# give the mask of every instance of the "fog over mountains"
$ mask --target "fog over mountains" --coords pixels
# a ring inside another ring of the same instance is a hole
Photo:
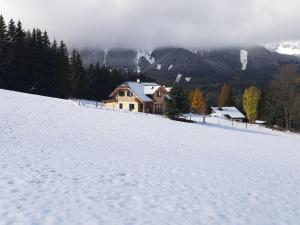
[[[247,47],[243,48],[239,47],[225,48],[210,50],[200,50],[171,47],[159,48],[152,50],[142,50],[138,51],[129,49],[89,50],[85,50],[81,51],[85,66],[87,66],[92,63],[94,64],[98,62],[100,65],[104,65],[112,69],[120,69],[125,71],[145,73],[148,76],[156,79],[159,81],[169,83],[174,82],[177,77],[181,75],[181,82],[188,84],[190,86],[195,86],[216,83],[229,82],[241,87],[250,83],[261,85],[266,85],[272,78],[280,70],[281,66],[292,63],[296,64],[300,63],[300,57],[278,53],[277,51],[285,48],[282,44],[274,45]]]
[[[245,46],[254,45],[258,43],[270,43],[285,40],[295,40],[300,39],[300,30],[296,29],[300,16],[299,12],[300,4],[299,0],[220,0],[112,0],[54,0],[50,1],[28,0],[0,0],[1,12],[5,18],[21,19],[27,28],[37,27],[47,30],[51,36],[65,41],[69,46],[82,48],[86,47],[95,48],[99,46],[104,49],[118,47],[146,49],[168,46],[176,46],[184,48],[212,47]]]

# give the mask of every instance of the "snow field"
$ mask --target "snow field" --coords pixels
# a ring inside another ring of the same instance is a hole
[[[70,101],[0,90],[0,224],[103,224],[107,225],[126,224],[151,224],[156,225],[193,224],[300,224],[300,140],[299,135],[263,130],[248,130],[208,124],[207,125],[182,123],[151,115],[125,113],[77,106]]]

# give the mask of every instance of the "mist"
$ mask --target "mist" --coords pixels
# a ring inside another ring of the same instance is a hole
[[[12,18],[23,22],[24,29],[38,27],[49,32],[50,37],[65,40],[69,46],[80,48],[111,48],[115,47],[130,48],[151,48],[167,46],[172,46],[188,48],[204,48],[253,45],[288,40],[300,40],[300,32],[298,28],[300,18],[300,0],[294,0],[208,0],[117,0],[54,0],[50,1],[32,0],[0,0],[0,14],[3,14],[6,20]]]

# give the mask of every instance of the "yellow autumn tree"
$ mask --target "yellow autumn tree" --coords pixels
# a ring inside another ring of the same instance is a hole
[[[255,122],[258,112],[258,107],[259,101],[261,97],[261,90],[258,88],[254,86],[251,86],[244,91],[243,98],[243,108],[249,121],[251,122]]]
[[[230,91],[231,93],[230,86],[228,84],[224,84],[222,87],[222,88],[218,96],[218,106],[221,107],[229,106],[231,101],[231,95]]]
[[[191,108],[193,112],[206,115],[209,113],[208,105],[204,96],[202,92],[199,88],[196,88],[194,92],[193,93],[191,104]]]

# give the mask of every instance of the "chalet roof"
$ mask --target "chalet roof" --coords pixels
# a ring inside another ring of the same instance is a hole
[[[128,82],[125,82],[119,86],[117,87],[120,88],[129,88],[141,101],[146,102],[152,102],[153,100],[152,98],[147,95],[153,95],[158,89],[162,87],[162,86],[156,83],[138,82],[126,81]],[[114,94],[117,89],[115,89],[110,95],[110,97]]]
[[[213,111],[214,112],[219,116],[227,116],[233,119],[243,119],[246,117],[235,107],[222,107],[222,110],[219,109],[219,107],[211,107],[211,108]]]
[[[172,89],[172,87],[165,87],[165,88],[169,93]]]
[[[160,86],[160,85],[154,82],[141,82],[141,84],[143,84],[145,86]]]
[[[145,91],[145,87],[142,83],[134,82],[126,82],[126,86],[130,88],[135,95],[143,101],[146,102],[152,102],[153,100],[149,97],[146,95]]]
[[[149,86],[151,85],[147,86],[148,85],[144,86],[144,93],[147,95],[153,95],[161,86],[156,84],[154,87],[153,85]]]

